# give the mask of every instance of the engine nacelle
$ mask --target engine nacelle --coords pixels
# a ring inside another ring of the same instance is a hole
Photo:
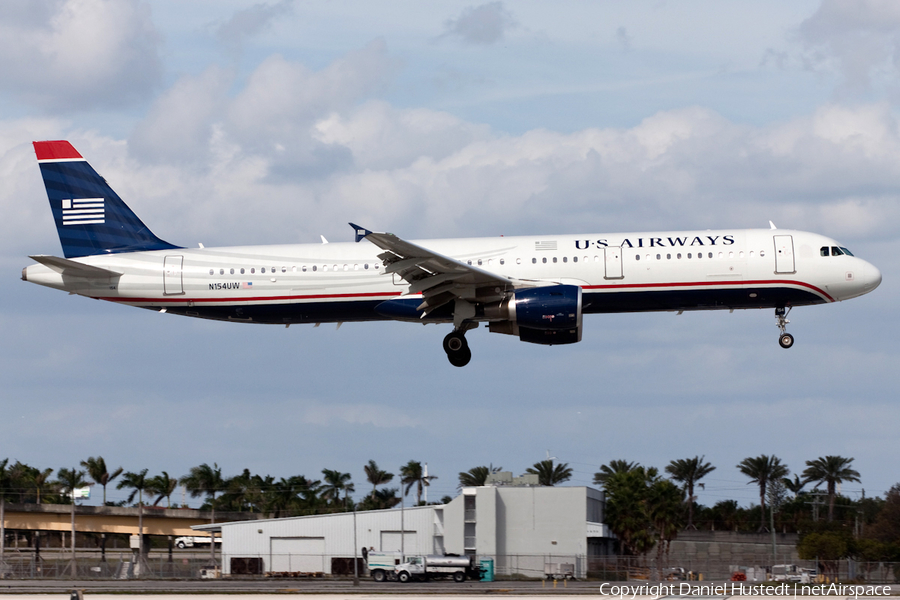
[[[549,345],[575,343],[581,341],[582,333],[582,287],[571,285],[553,285],[516,291],[512,296],[499,303],[485,307],[485,316],[493,320],[489,324],[489,328],[492,332],[516,335],[524,342]]]

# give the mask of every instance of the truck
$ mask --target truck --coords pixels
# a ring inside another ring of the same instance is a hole
[[[185,548],[189,548],[197,546],[208,546],[213,538],[217,545],[221,544],[221,537],[212,538],[208,536],[183,536],[175,539],[174,544],[176,547],[181,549]]]
[[[474,556],[444,556],[428,555],[426,556],[411,556],[395,567],[397,580],[404,583],[414,580],[425,581],[432,578],[452,577],[454,581],[460,583],[468,579],[481,580],[481,568],[475,564]]]
[[[369,551],[367,557],[367,567],[371,576],[375,581],[380,582],[391,580],[396,580],[396,567],[403,562],[401,553],[397,552],[379,552]]]

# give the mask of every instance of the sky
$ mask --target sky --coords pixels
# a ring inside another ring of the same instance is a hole
[[[671,460],[701,456],[716,467],[698,493],[702,505],[734,498],[746,507],[758,501],[757,489],[735,466],[746,457],[777,455],[797,475],[809,460],[828,455],[852,456],[862,481],[841,488],[850,497],[882,495],[900,479],[896,464],[900,333],[893,300],[898,294],[900,213],[900,5],[891,0],[722,2],[713,0],[426,2],[179,0],[31,0],[0,3],[0,271],[8,288],[0,298],[0,371],[3,432],[0,457],[58,470],[99,454],[111,468],[181,476],[200,463],[218,464],[226,477],[240,472],[318,478],[325,467],[351,473],[358,497],[370,490],[362,467],[371,459],[393,474],[411,459],[429,464],[431,501],[457,494],[458,472],[486,464],[519,473],[548,456],[573,468],[570,485],[590,485],[599,466],[619,458],[663,469]],[[780,349],[772,310],[587,316],[582,343],[544,348],[480,329],[468,334],[473,360],[462,370],[449,365],[440,345],[448,327],[385,323],[282,327],[201,321],[69,296],[19,280],[30,254],[62,254],[31,144],[33,140],[69,139],[159,237],[183,246],[351,241],[350,221],[408,239],[719,228],[785,227],[829,235],[883,271],[883,283],[874,293],[840,304],[799,308],[790,314],[794,348]],[[112,501],[127,498],[127,490],[109,490]]]

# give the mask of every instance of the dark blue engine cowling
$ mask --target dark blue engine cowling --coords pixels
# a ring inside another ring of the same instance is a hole
[[[575,343],[581,341],[582,325],[582,287],[571,285],[556,285],[516,291],[509,306],[510,319],[517,327],[520,340],[527,342],[547,345]]]

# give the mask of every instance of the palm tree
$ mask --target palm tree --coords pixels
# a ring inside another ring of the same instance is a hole
[[[157,494],[157,498],[153,501],[153,506],[157,506],[161,499],[167,498],[167,508],[170,508],[170,497],[177,487],[179,479],[170,477],[166,471],[162,471],[162,474],[151,478],[147,483],[147,491]]]
[[[662,575],[663,555],[668,556],[670,544],[677,534],[681,514],[681,508],[683,493],[673,482],[660,478],[649,486],[646,493],[645,508],[649,520],[653,526],[657,544],[657,562],[660,578]]]
[[[28,477],[35,489],[37,504],[41,504],[41,491],[51,491],[49,478],[53,471],[53,468],[47,468],[42,471],[32,467],[27,467],[29,470]]]
[[[71,569],[73,577],[76,572],[76,567],[74,562],[75,554],[75,537],[76,533],[75,524],[75,490],[84,487],[87,483],[85,479],[86,471],[78,471],[74,468],[71,469],[63,468],[58,469],[58,479],[57,484],[64,496],[68,496],[71,502],[71,529],[70,536],[72,558]]]
[[[845,481],[852,482],[860,482],[860,473],[849,466],[855,459],[829,455],[810,461],[806,461],[807,468],[803,471],[804,483],[814,482],[818,484],[826,483],[829,502],[828,521],[832,521],[834,512],[834,502],[836,494],[836,485]]]
[[[133,490],[127,499],[129,503],[133,501],[136,495],[138,498],[138,505],[143,506],[143,500],[142,496],[144,491],[149,489],[149,480],[146,476],[148,472],[148,468],[138,472],[127,472],[122,475],[122,478],[117,485],[117,489],[129,488]]]
[[[148,480],[146,476],[148,472],[147,467],[139,472],[127,472],[122,475],[122,478],[117,485],[117,489],[129,488],[133,489],[126,502],[132,502],[135,496],[138,495],[138,513],[139,547],[139,555],[143,560],[143,526],[142,522],[143,514],[143,491],[148,489]]]
[[[103,489],[103,505],[105,506],[107,501],[106,492],[107,484],[120,475],[123,471],[122,467],[117,468],[113,473],[109,473],[105,461],[101,455],[96,457],[91,457],[86,460],[81,462],[81,466],[85,467],[88,475],[96,483],[101,485]]]
[[[558,483],[562,483],[571,479],[572,473],[572,469],[568,467],[568,463],[561,463],[555,466],[553,459],[547,459],[537,463],[526,469],[526,473],[538,475],[539,484],[545,486],[553,486]]]
[[[351,473],[342,473],[337,470],[323,469],[323,484],[321,492],[321,497],[336,505],[340,500],[341,493],[345,493],[344,504],[344,508],[347,509],[347,499],[349,492],[354,491],[355,486],[351,481]]]
[[[695,456],[694,458],[673,460],[665,467],[665,471],[670,475],[673,480],[684,484],[683,489],[686,495],[686,501],[688,505],[688,520],[686,529],[696,529],[693,523],[694,493],[694,485],[701,479],[717,468],[708,463],[703,462],[704,457]]]
[[[760,489],[761,523],[759,531],[766,531],[765,522],[765,497],[768,482],[773,479],[786,477],[789,473],[789,469],[783,464],[779,458],[774,456],[761,455],[758,457],[748,457],[736,466],[742,473],[751,479],[750,483],[755,483],[759,485]]]
[[[380,469],[374,460],[370,460],[364,468],[368,482],[373,485],[373,489],[371,495],[374,498],[376,491],[378,485],[382,485],[390,482],[395,475]]]
[[[401,485],[405,487],[403,492],[403,496],[407,495],[414,484],[416,487],[417,505],[421,504],[422,495],[425,487],[430,486],[430,481],[436,479],[438,476],[429,475],[425,475],[422,465],[419,461],[410,460],[408,463],[400,468]]]
[[[799,478],[796,474],[793,479],[787,478],[788,477],[783,478],[783,483],[786,489],[793,494],[795,499],[802,493],[805,486],[807,482]]]
[[[221,474],[221,470],[215,462],[211,468],[208,464],[205,463],[191,468],[188,475],[183,476],[180,480],[190,494],[192,498],[196,498],[205,494],[211,511],[211,522],[215,523],[216,494],[224,489],[224,481]]]
[[[486,485],[487,478],[491,474],[499,471],[503,468],[499,466],[496,470],[491,467],[485,466],[472,467],[468,472],[460,472],[458,476],[459,480],[458,488],[469,487],[478,487]]]
[[[597,485],[603,486],[609,477],[617,473],[626,473],[638,467],[638,462],[630,462],[620,459],[610,460],[609,465],[602,465],[599,470],[594,476],[593,482]]]

